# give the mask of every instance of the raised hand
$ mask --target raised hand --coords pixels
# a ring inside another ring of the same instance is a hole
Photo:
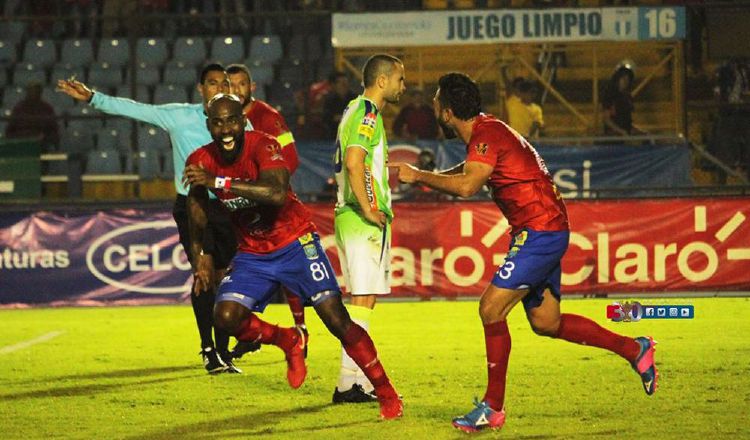
[[[90,102],[94,92],[83,83],[75,79],[75,77],[70,77],[72,78],[58,80],[56,90],[65,93],[75,99],[81,101]]]

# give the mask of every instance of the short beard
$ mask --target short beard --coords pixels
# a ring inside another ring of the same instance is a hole
[[[227,163],[234,163],[240,154],[241,153],[244,141],[244,135],[236,139],[234,147],[232,151],[228,151],[224,149],[222,145],[218,145],[221,157]]]
[[[457,134],[455,130],[449,127],[446,122],[443,121],[438,118],[438,123],[441,128],[446,139],[453,139],[457,138]]]

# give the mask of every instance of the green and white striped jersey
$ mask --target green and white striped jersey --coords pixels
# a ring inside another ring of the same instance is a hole
[[[335,165],[337,188],[337,195],[336,214],[350,210],[360,211],[359,205],[351,188],[348,173],[343,162],[347,148],[363,148],[367,154],[365,158],[365,187],[370,204],[373,208],[384,212],[390,221],[394,217],[391,205],[391,191],[388,183],[389,175],[386,164],[388,159],[388,148],[385,130],[382,117],[374,102],[360,95],[347,105],[338,128],[334,161]]]

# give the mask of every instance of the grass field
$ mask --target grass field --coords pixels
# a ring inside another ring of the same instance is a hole
[[[405,416],[399,421],[379,421],[377,404],[342,406],[329,404],[337,377],[340,347],[308,309],[311,338],[307,382],[298,390],[289,389],[285,379],[285,365],[281,351],[271,346],[238,362],[246,374],[208,376],[202,368],[192,311],[188,306],[9,310],[0,310],[0,439],[64,438],[95,439],[223,439],[238,438],[447,439],[467,437],[450,426],[451,417],[469,410],[472,398],[483,394],[486,377],[482,332],[474,302],[435,302],[427,303],[380,303],[373,317],[372,332],[384,364],[405,402]],[[606,300],[565,300],[564,311],[586,315],[611,329],[633,336],[651,333],[659,342],[656,359],[661,371],[660,389],[650,398],[643,393],[638,377],[620,357],[601,350],[534,336],[519,306],[509,319],[513,340],[506,404],[508,419],[502,431],[476,435],[483,438],[495,437],[533,439],[562,438],[750,438],[750,298],[726,299],[668,299],[658,303],[695,305],[697,319],[614,323],[605,320]],[[291,323],[287,307],[273,304],[264,315],[271,322]],[[55,338],[10,352],[8,347],[53,332],[63,332]]]

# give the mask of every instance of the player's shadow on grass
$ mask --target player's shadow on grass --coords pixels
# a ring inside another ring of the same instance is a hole
[[[153,379],[134,382],[105,384],[77,385],[24,392],[5,395],[0,395],[0,401],[13,401],[27,399],[59,397],[69,397],[105,393],[120,388],[130,387],[142,385],[150,385],[176,381],[181,380],[185,378],[194,376],[193,374],[189,375],[184,375]]]
[[[204,370],[196,365],[186,365],[184,366],[173,366],[150,368],[127,369],[89,373],[76,374],[52,377],[41,379],[44,382],[53,382],[72,380],[86,380],[109,379],[141,377],[171,373],[179,373],[185,371],[195,371],[196,375],[200,375],[205,374]],[[11,384],[39,384],[41,378],[37,378],[19,381],[12,381]]]
[[[291,418],[299,418],[301,413],[306,416],[317,413],[333,405],[332,403],[317,405],[254,413],[246,408],[239,409],[245,413],[234,417],[212,420],[180,426],[167,430],[127,437],[128,440],[145,440],[170,438],[191,439],[201,439],[250,438],[256,436],[271,436],[286,433],[298,433],[302,435],[309,434],[311,427],[317,430],[350,427],[353,422],[327,425],[315,425],[303,426],[296,429],[278,429],[284,425],[284,419]],[[372,415],[374,424],[377,412],[373,411]]]

